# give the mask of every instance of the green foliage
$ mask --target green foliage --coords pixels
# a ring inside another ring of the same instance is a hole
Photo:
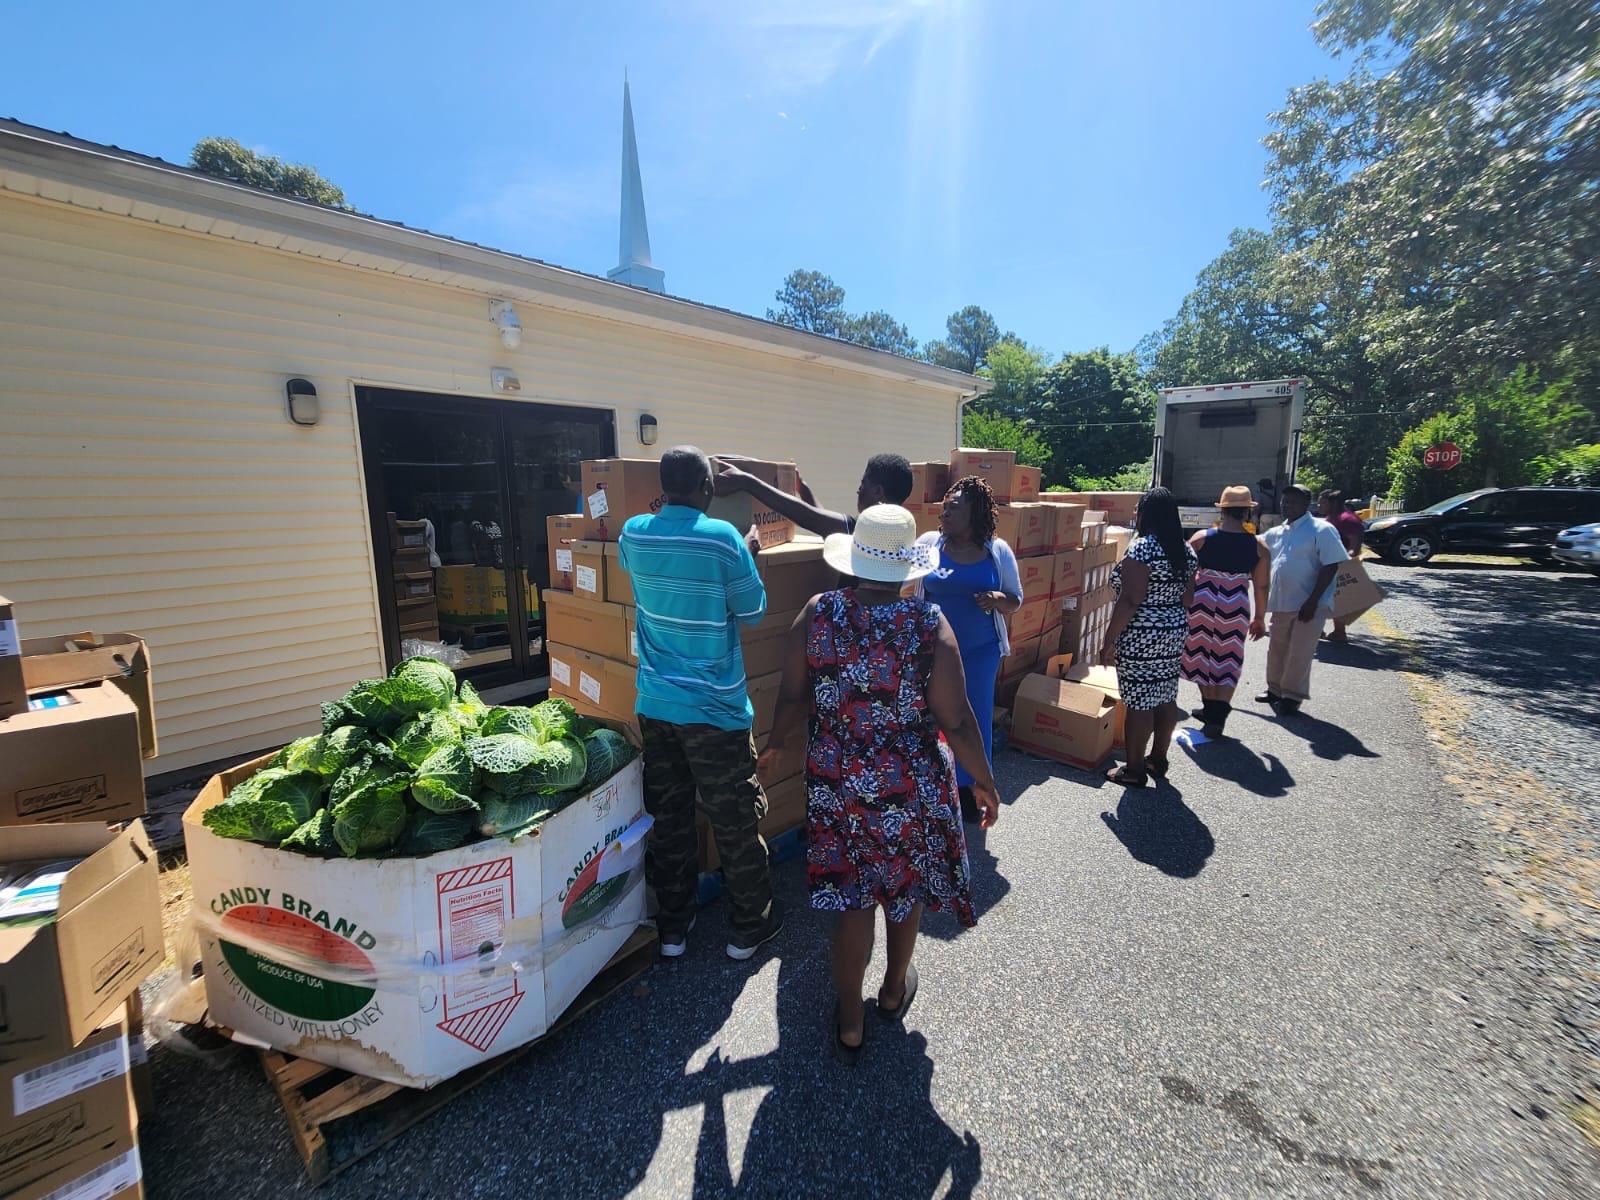
[[[543,742],[568,735],[579,718],[573,706],[567,700],[557,697],[549,697],[528,711],[535,730],[535,736]]]
[[[361,727],[352,725],[339,728],[329,733],[298,741],[289,747],[288,765],[294,770],[314,773],[326,779],[336,775],[361,752],[373,745],[369,736]]]
[[[480,735],[486,737],[503,734],[515,734],[538,741],[543,736],[535,719],[533,711],[525,707],[498,707],[488,710],[478,727]]]
[[[638,754],[638,750],[621,734],[608,728],[600,728],[590,733],[583,742],[587,763],[585,774],[579,786],[580,791],[587,792],[620,771]]]
[[[981,408],[969,405],[962,417],[962,444],[991,450],[1014,451],[1018,464],[1044,468],[1050,464],[1051,450],[1039,435],[1010,417],[992,414]]]
[[[361,788],[353,791],[345,800],[329,806],[333,821],[334,837],[346,857],[369,855],[392,849],[404,833],[409,814],[403,793],[390,793],[378,788]]]
[[[202,140],[193,147],[189,164],[191,168],[211,176],[336,208],[347,208],[342,190],[322,177],[310,166],[286,163],[274,156],[258,154],[234,139],[213,137]]]
[[[845,340],[871,348],[910,357],[916,353],[917,341],[910,333],[907,327],[882,310],[876,310],[857,316],[848,317],[841,327],[839,335]]]
[[[845,290],[829,277],[817,271],[797,270],[790,273],[775,296],[780,307],[766,310],[766,318],[777,323],[908,357],[916,352],[917,343],[907,328],[885,312],[877,310],[854,316],[844,308]]]
[[[1567,431],[1584,416],[1565,399],[1568,389],[1564,383],[1541,388],[1531,371],[1521,369],[1495,389],[1460,397],[1404,434],[1390,456],[1390,495],[1410,511],[1477,487],[1512,487],[1537,481],[1537,461],[1567,439]],[[1462,451],[1461,465],[1447,472],[1422,466],[1423,451],[1442,442],[1454,442]]]
[[[1144,491],[1149,488],[1151,477],[1151,460],[1147,458],[1127,465],[1106,475],[1094,476],[1080,476],[1073,481],[1074,486],[1066,490],[1085,492],[1096,491],[1124,492],[1129,491]]]
[[[1600,443],[1589,443],[1539,457],[1532,465],[1533,483],[1555,486],[1600,487]]]
[[[968,305],[946,319],[947,339],[929,343],[923,352],[926,358],[937,365],[974,375],[987,364],[989,355],[1002,339],[998,325],[990,314],[976,305]]]
[[[463,730],[447,709],[439,709],[422,715],[399,729],[394,737],[393,748],[400,760],[417,768],[432,755],[441,749],[460,745],[463,740]]]
[[[478,807],[473,797],[477,789],[477,776],[472,760],[462,745],[446,745],[435,751],[419,766],[411,788],[412,799],[422,807],[436,813],[454,812]]]
[[[492,775],[509,775],[526,767],[535,761],[541,744],[535,739],[518,733],[502,733],[472,738],[465,743],[465,748],[472,762],[483,771]]]
[[[330,811],[325,808],[320,810],[309,820],[293,831],[280,845],[280,849],[295,851],[321,857],[338,857],[342,851],[334,834],[334,819]]]
[[[1152,452],[1155,392],[1146,382],[1134,354],[1113,354],[1103,347],[1092,351],[1067,355],[1043,373],[1033,414],[1033,429],[1051,452],[1043,474],[1052,483],[1113,475]]]
[[[1022,420],[1031,412],[1050,359],[1049,353],[1008,336],[995,345],[989,353],[987,364],[977,372],[992,381],[992,388],[977,404],[986,412]]]
[[[466,842],[474,833],[478,819],[474,809],[446,813],[427,812],[414,815],[395,849],[396,854],[408,856],[422,856],[456,848]]]
[[[535,829],[572,799],[574,793],[552,793],[548,794],[531,794],[508,798],[492,795],[485,798],[478,829],[485,836],[514,840]]]

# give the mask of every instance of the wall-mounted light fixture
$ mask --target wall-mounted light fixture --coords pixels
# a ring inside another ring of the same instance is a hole
[[[510,301],[494,300],[489,303],[490,320],[497,327],[502,345],[508,349],[516,349],[520,344],[522,333],[522,325]]]
[[[638,439],[641,445],[648,446],[656,444],[658,435],[658,422],[654,416],[647,413],[639,415],[638,424]]]
[[[295,377],[288,380],[285,386],[288,419],[294,424],[302,426],[315,426],[320,421],[320,405],[317,392],[313,384],[304,378]]]

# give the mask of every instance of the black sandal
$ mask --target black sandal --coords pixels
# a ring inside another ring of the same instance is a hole
[[[900,1004],[892,1009],[884,1007],[880,1001],[877,1007],[877,1014],[881,1020],[894,1022],[901,1021],[909,1009],[917,994],[919,979],[914,963],[907,965],[905,986]]]
[[[1169,760],[1165,757],[1146,756],[1146,765],[1148,773],[1158,778],[1166,779],[1169,768]]]
[[[1145,787],[1148,783],[1148,776],[1143,772],[1130,771],[1124,763],[1107,772],[1105,778],[1112,783],[1127,787]]]
[[[862,1042],[852,1046],[842,1040],[839,1031],[840,1006],[836,1000],[833,1016],[833,1055],[842,1064],[848,1066],[856,1066],[864,1047],[865,1025],[862,1030]]]

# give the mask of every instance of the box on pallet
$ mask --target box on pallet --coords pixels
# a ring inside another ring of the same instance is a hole
[[[822,541],[809,538],[763,550],[756,561],[766,592],[768,612],[792,612],[803,607],[814,595],[838,587],[839,573],[822,559]]]
[[[141,637],[127,633],[98,634],[88,631],[64,637],[36,637],[21,641],[22,669],[25,688],[33,694],[107,681],[127,696],[137,709],[141,752],[144,758],[154,757],[158,752],[153,696],[153,678],[148,648]],[[4,634],[0,631],[0,664],[4,663]]]
[[[642,765],[639,759],[514,843],[495,838],[419,858],[320,859],[215,835],[202,824],[203,813],[267,761],[263,758],[212,778],[185,814],[184,824],[210,1016],[242,1039],[407,1087],[427,1087],[542,1035],[631,935],[644,914]]]
[[[624,523],[632,516],[659,511],[664,501],[661,489],[659,459],[612,459],[584,460],[580,466],[582,519],[577,531],[580,538],[592,540],[616,540]]]
[[[0,927],[0,1060],[71,1049],[106,1021],[165,957],[157,857],[140,821],[119,832],[101,822],[31,826],[7,830],[4,840],[4,860],[46,862],[83,858],[62,880],[55,920],[43,925]]]
[[[1047,599],[1052,595],[1055,559],[1051,557],[1032,557],[1018,560],[1018,567],[1024,604],[1037,600]]]
[[[916,531],[919,536],[923,534],[939,531],[943,507],[942,502],[928,502],[922,503],[908,502],[904,507],[911,512],[916,522]]]
[[[629,605],[635,602],[630,576],[621,564],[619,543],[594,540],[576,540],[568,548],[571,565],[570,588],[565,589],[582,598]]]
[[[739,632],[746,677],[758,676],[782,669],[787,634],[797,614],[796,610],[775,612],[770,610],[758,625],[739,625]]]
[[[1019,558],[1050,554],[1053,543],[1055,528],[1053,506],[1038,503],[1012,504],[1009,511],[1016,513],[1015,541],[1011,543],[1015,555]]]
[[[727,521],[743,534],[753,527],[763,549],[788,543],[795,535],[795,527],[789,519],[768,506],[757,501],[750,493],[741,491],[715,497],[707,513],[710,517]],[[787,495],[798,495],[799,472],[793,462],[779,462],[739,457],[735,460],[738,467]]]
[[[548,550],[550,587],[557,590],[572,591],[574,586],[573,574],[574,568],[572,544],[580,539],[585,520],[581,514],[556,514],[546,517],[546,531]]]
[[[1046,618],[1046,611],[1050,604],[1050,599],[1046,598],[1025,603],[1006,618],[1007,627],[1010,640],[1015,641],[1036,638],[1043,632]]]
[[[951,486],[966,476],[977,476],[987,483],[997,503],[1006,504],[1012,500],[1012,484],[1015,455],[1013,451],[1000,451],[960,447],[952,451],[949,468]]]
[[[1052,557],[1052,579],[1051,596],[1058,599],[1080,594],[1083,589],[1085,565],[1085,551],[1081,548],[1059,552]]]
[[[628,612],[626,606],[582,598],[580,593],[566,593],[553,590],[546,590],[544,598],[546,609],[546,633],[549,641],[581,649],[603,657],[625,662],[630,656],[630,642],[627,625]]]
[[[1086,548],[1099,546],[1105,543],[1107,525],[1105,513],[1086,509],[1082,518],[1080,533],[1081,545]]]
[[[1000,505],[995,510],[995,536],[1014,548],[1020,537],[1020,515],[1019,510],[1008,505]]]
[[[114,1196],[138,1182],[136,1153],[131,1177],[124,1180],[107,1179],[99,1189],[70,1190],[71,1182],[87,1175],[115,1157],[133,1152],[138,1119],[129,1077],[128,1022],[126,1009],[120,1004],[76,1046],[58,1046],[0,1061],[0,1148],[0,1194],[11,1200],[17,1196],[48,1197],[65,1184],[64,1196]]]
[[[58,706],[25,711],[0,722],[0,826],[58,822],[127,820],[146,812],[138,712],[132,700],[108,683],[66,689]]]
[[[1136,492],[1093,492],[1087,494],[1089,506],[1094,510],[1104,512],[1110,524],[1132,527],[1136,519],[1137,507],[1144,493]]]
[[[1082,529],[1085,506],[1051,501],[1050,506],[1054,514],[1053,523],[1052,554],[1079,548],[1082,544]],[[1040,496],[1040,502],[1049,502],[1054,494],[1046,493]]]
[[[908,499],[909,503],[926,503],[941,504],[949,488],[950,478],[950,466],[948,462],[923,462],[912,464],[913,485]]]
[[[611,719],[624,722],[634,722],[637,697],[637,667],[633,664],[553,641],[547,645],[550,675],[550,694],[576,701],[582,700],[593,711]]]
[[[1010,496],[1012,503],[1032,502],[1038,499],[1042,491],[1042,472],[1040,468],[1018,465],[1013,466]]]

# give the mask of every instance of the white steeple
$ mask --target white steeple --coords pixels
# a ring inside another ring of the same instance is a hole
[[[651,258],[642,184],[628,84],[625,77],[624,92],[619,265],[608,273],[608,279],[644,288],[657,293],[664,293],[664,272],[654,267]]]

